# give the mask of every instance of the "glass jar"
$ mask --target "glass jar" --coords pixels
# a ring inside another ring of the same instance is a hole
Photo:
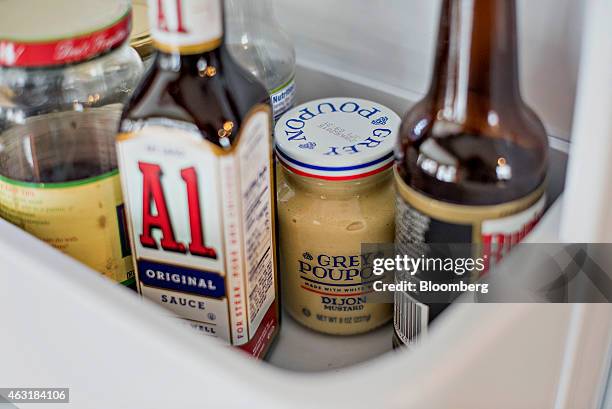
[[[277,179],[280,267],[285,310],[297,321],[307,327],[326,334],[349,335],[368,332],[388,322],[392,315],[392,305],[368,302],[376,280],[366,254],[362,254],[362,243],[393,243],[395,204],[392,174],[393,151],[400,120],[398,116],[387,108],[365,100],[341,98],[333,98],[312,102],[296,108],[282,117],[276,127],[276,151],[279,162]]]
[[[17,30],[10,22],[25,12],[23,3],[18,0],[7,0],[0,19],[0,51],[0,216],[110,278],[128,285],[133,281],[133,270],[130,250],[124,228],[125,224],[114,142],[122,107],[141,76],[143,67],[137,53],[127,45],[131,22],[130,3],[126,0],[87,0],[85,5],[81,0],[56,0],[47,6],[29,10],[30,18]],[[47,19],[55,23],[45,26],[40,24]],[[87,33],[73,37],[74,32]]]
[[[326,182],[297,175],[281,165],[278,169],[278,210],[281,244],[281,269],[283,276],[285,308],[295,320],[312,329],[329,334],[348,335],[370,331],[390,320],[392,309],[390,304],[367,304],[367,297],[362,294],[372,290],[367,283],[375,278],[371,268],[362,268],[361,243],[392,243],[394,236],[394,193],[390,169],[362,180],[342,182]],[[349,292],[343,286],[354,284]],[[334,281],[340,282],[339,286],[334,286]]]
[[[227,37],[226,42],[233,57],[246,69],[265,84],[271,96],[274,116],[276,120],[295,105],[295,78],[296,60],[294,46],[290,38],[281,27],[276,19],[271,0],[226,0]]]
[[[152,65],[155,53],[153,42],[150,31],[147,0],[132,0],[132,20],[133,18],[132,31],[130,37],[130,45],[136,50],[143,61],[147,69]]]

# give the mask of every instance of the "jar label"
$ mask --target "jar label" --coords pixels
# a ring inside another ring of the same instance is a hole
[[[101,273],[109,278],[127,285],[133,285],[134,273],[130,246],[128,240],[118,171],[103,175],[76,182],[39,184],[19,182],[0,176],[0,217],[3,218]]]
[[[282,86],[272,91],[271,92],[271,100],[273,108],[274,120],[276,121],[286,112],[294,107],[296,94],[296,90],[295,81],[293,77],[292,79]]]
[[[223,30],[223,12],[221,0],[148,0],[151,34],[156,48],[162,51],[170,53],[177,52],[181,54],[198,54],[218,48],[222,44]]]
[[[301,249],[296,246],[283,246],[284,283],[286,288],[286,308],[295,319],[307,326],[326,333],[333,334],[348,335],[366,332],[384,324],[391,319],[392,309],[390,304],[369,302],[369,296],[374,294],[373,284],[378,278],[373,274],[372,265],[373,254],[338,254],[323,250],[325,243],[319,243],[319,249]]]
[[[546,201],[544,184],[524,198],[504,204],[488,206],[469,206],[452,204],[429,198],[406,185],[396,170],[395,174],[397,194],[396,209],[396,249],[399,254],[411,254],[414,246],[423,243],[443,243],[448,244],[471,243],[480,245],[482,253],[474,256],[485,259],[485,272],[491,265],[500,261],[513,247],[521,242],[535,227],[544,213]],[[420,332],[415,329],[415,318],[421,314],[408,314],[401,311],[415,312],[415,307],[409,306],[414,300],[406,294],[398,294],[396,300],[394,326],[399,338],[403,341],[414,338]],[[427,325],[427,322],[421,322],[419,328],[422,333]],[[422,303],[418,311],[429,310]],[[400,329],[411,330],[403,333]]]
[[[132,21],[127,2],[123,2],[116,4],[99,3],[106,8],[106,11],[94,11],[90,16],[95,16],[99,22],[106,21],[101,28],[94,28],[87,30],[82,34],[75,34],[71,25],[57,21],[58,15],[48,16],[49,25],[43,25],[45,29],[53,30],[53,26],[66,28],[47,39],[45,34],[38,40],[31,39],[38,36],[31,31],[38,32],[41,27],[27,29],[28,25],[40,19],[35,17],[27,22],[20,18],[8,19],[21,27],[20,33],[12,33],[16,38],[8,39],[0,38],[0,66],[15,67],[50,67],[83,62],[105,53],[118,47],[129,38]],[[10,5],[3,1],[3,13],[11,14]],[[90,3],[86,8],[90,11],[96,7],[96,3]],[[46,14],[54,9],[40,7]],[[23,7],[23,5],[15,6],[19,2],[12,2],[14,7]],[[75,15],[71,13],[69,19],[75,20]],[[9,28],[3,27],[4,30],[13,31]],[[78,15],[78,11],[72,10]]]
[[[215,336],[232,343],[259,357],[264,353],[278,327],[277,283],[275,275],[274,214],[272,160],[270,141],[270,108],[262,104],[252,111],[244,122],[235,146],[225,150],[205,140],[194,125],[166,119],[150,120],[136,132],[118,135],[119,162],[136,262],[138,288],[143,295],[188,321],[191,326],[203,333]]]

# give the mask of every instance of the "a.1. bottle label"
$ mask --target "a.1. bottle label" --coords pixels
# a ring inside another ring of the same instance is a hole
[[[271,113],[269,107],[262,105],[252,111],[242,125],[236,145],[226,150],[205,140],[195,125],[164,119],[147,121],[144,126],[118,136],[118,149],[121,174],[136,262],[138,288],[142,294],[190,323],[193,328],[228,341],[259,357],[264,353],[278,327],[277,291],[273,218],[274,214],[272,160],[269,134]]]
[[[130,247],[128,242],[119,175],[116,170],[102,175],[82,180],[62,183],[30,183],[17,181],[0,176],[0,217],[16,225],[22,229],[113,280],[131,286],[135,280]]]

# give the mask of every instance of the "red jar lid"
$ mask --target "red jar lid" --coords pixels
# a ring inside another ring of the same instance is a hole
[[[119,47],[128,40],[131,29],[131,8],[129,0],[3,0],[0,18],[0,66],[9,67],[49,67],[76,63],[88,60]]]

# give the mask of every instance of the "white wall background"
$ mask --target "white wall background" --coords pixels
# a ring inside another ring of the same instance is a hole
[[[281,23],[295,40],[299,62],[318,65],[327,70],[343,71],[352,76],[364,77],[393,88],[404,95],[413,95],[415,99],[429,87],[441,0],[275,0],[276,13]],[[586,0],[518,0],[519,28],[522,85],[525,99],[543,118],[551,135],[569,140],[578,68],[583,7]]]

